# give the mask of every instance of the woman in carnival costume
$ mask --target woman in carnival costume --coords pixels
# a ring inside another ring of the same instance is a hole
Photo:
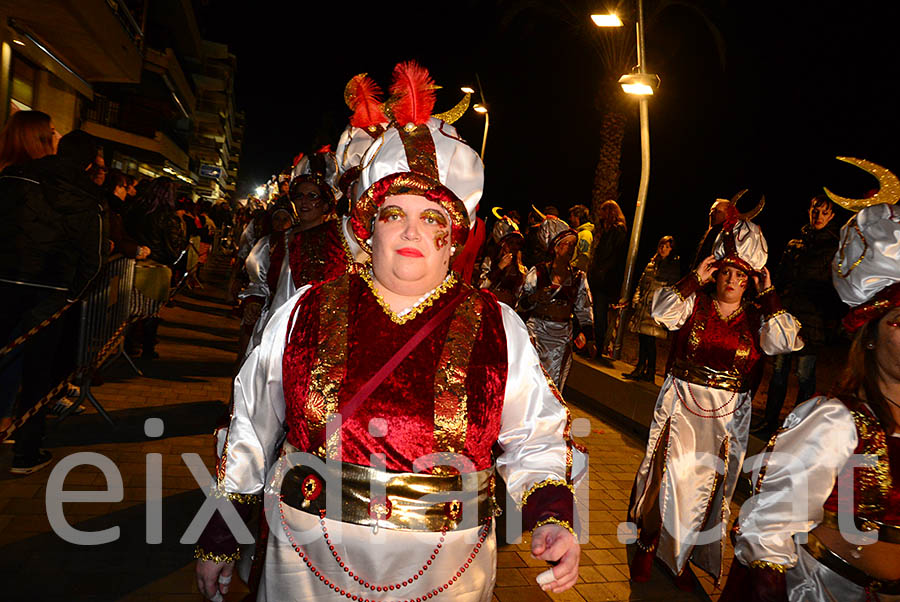
[[[258,322],[268,314],[270,302],[277,286],[278,277],[285,250],[287,233],[297,220],[296,208],[286,194],[277,200],[268,211],[269,234],[262,236],[253,247],[246,259],[244,268],[250,283],[236,295],[241,303],[241,330],[239,344],[239,360],[245,356],[254,332],[261,332],[261,325],[257,326]]]
[[[841,299],[852,308],[842,323],[854,336],[844,374],[831,394],[816,396],[794,409],[752,468],[756,480],[755,493],[743,506],[735,531],[735,557],[721,601],[830,601],[851,602],[900,600],[900,374],[900,212],[895,204],[900,196],[900,181],[887,170],[865,160],[844,158],[878,177],[882,186],[875,197],[857,200],[830,195],[833,201],[857,213],[841,230],[840,246],[832,263],[833,283]]]
[[[538,240],[551,256],[551,260],[537,264],[528,271],[519,297],[518,310],[527,316],[527,326],[538,350],[542,364],[559,390],[563,390],[572,361],[572,343],[582,349],[593,337],[593,319],[591,294],[585,273],[571,266],[577,243],[577,232],[569,227],[566,222],[554,216],[547,216],[538,228]]]
[[[495,461],[512,497],[523,505],[524,528],[532,529],[532,554],[555,564],[542,587],[559,592],[575,584],[580,550],[572,532],[574,483],[584,472],[586,459],[569,438],[570,417],[555,388],[547,381],[523,323],[512,310],[461,281],[449,269],[451,258],[465,243],[483,189],[483,166],[478,156],[444,121],[430,117],[434,85],[426,70],[411,62],[395,67],[390,128],[364,153],[359,196],[350,221],[359,243],[372,252],[371,264],[314,286],[305,286],[272,316],[260,344],[248,358],[236,380],[234,412],[228,429],[220,433],[216,494],[229,499],[241,515],[265,489],[271,525],[258,600],[411,600],[442,596],[455,600],[491,600],[496,573],[492,447],[498,442],[502,451]],[[238,545],[221,517],[215,513],[199,542],[198,582],[204,595],[217,600],[228,588]],[[308,451],[304,464],[291,464],[297,451]]]
[[[634,481],[628,517],[639,526],[638,548],[631,562],[631,580],[641,582],[649,580],[654,557],[662,560],[677,577],[676,584],[687,591],[695,587],[689,560],[718,578],[721,574],[729,507],[747,447],[753,390],[759,381],[763,355],[785,353],[802,348],[798,322],[782,309],[766,268],[767,244],[757,224],[732,216],[713,245],[714,255],[706,258],[697,268],[672,286],[660,289],[653,299],[652,318],[675,332],[665,379],[656,402],[646,453]],[[758,291],[755,301],[743,299],[751,277]],[[715,280],[715,290],[707,294],[703,286]]]
[[[491,236],[496,250],[484,258],[482,262],[478,284],[479,288],[490,290],[500,301],[514,308],[519,293],[524,283],[525,277],[527,271],[522,262],[522,250],[525,241],[515,222],[508,217],[499,215],[499,206],[494,211],[494,215],[498,218],[492,229]]]

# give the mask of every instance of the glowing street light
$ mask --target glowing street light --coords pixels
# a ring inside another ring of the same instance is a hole
[[[591,18],[595,25],[599,27],[620,27],[624,25],[619,16],[613,13],[608,14],[592,14]]]
[[[637,73],[622,75],[618,81],[624,92],[634,95],[643,96],[653,95],[655,89],[659,87],[660,81],[659,77],[655,74]]]

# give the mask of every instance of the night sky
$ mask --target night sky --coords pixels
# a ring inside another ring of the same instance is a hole
[[[324,143],[335,143],[350,114],[341,94],[349,77],[366,71],[386,89],[395,63],[414,58],[427,67],[440,86],[435,112],[447,110],[461,98],[460,85],[474,85],[477,71],[491,112],[482,214],[496,204],[507,208],[554,204],[563,210],[576,203],[588,204],[599,147],[600,114],[595,100],[604,69],[590,37],[622,34],[592,27],[588,14],[617,8],[614,3],[569,0],[567,4],[585,17],[574,25],[552,18],[537,1],[519,3],[532,7],[508,23],[513,2],[463,0],[456,2],[243,2],[195,0],[199,25],[205,38],[226,43],[238,58],[237,101],[247,118],[238,192],[243,195],[291,162],[292,156]],[[757,220],[770,242],[770,262],[777,261],[786,242],[805,222],[808,199],[826,186],[848,196],[860,196],[876,184],[867,174],[832,159],[836,154],[868,158],[900,174],[898,98],[900,68],[896,43],[900,12],[897,2],[860,0],[845,2],[796,0],[769,2],[699,2],[724,36],[724,68],[713,40],[698,15],[680,6],[667,8],[647,31],[648,69],[659,74],[663,83],[650,105],[652,163],[649,195],[641,248],[641,267],[663,234],[673,234],[687,258],[705,228],[707,208],[716,197],[730,197],[741,188],[751,189],[740,208],[747,211],[763,193],[768,206]],[[633,104],[623,151],[619,202],[631,225],[640,169],[637,103]],[[474,148],[480,147],[484,119],[470,110],[455,126]],[[634,2],[622,2],[616,10],[627,20],[634,9]],[[651,11],[659,0],[645,0],[645,11]]]

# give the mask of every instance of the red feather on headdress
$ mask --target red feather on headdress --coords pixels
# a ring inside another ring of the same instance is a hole
[[[414,61],[408,61],[397,65],[393,72],[393,82],[391,86],[391,92],[395,100],[391,107],[395,121],[402,126],[411,123],[418,125],[425,124],[430,117],[435,103],[434,83],[427,70]]]
[[[326,144],[320,148],[316,151],[315,152],[319,154],[329,153],[332,152],[331,144]]]
[[[305,153],[300,152],[293,160],[292,167],[296,167],[296,166],[303,157]]]
[[[388,121],[383,112],[380,97],[382,91],[375,81],[365,74],[360,74],[353,77],[348,83],[345,89],[345,98],[348,105],[354,112],[350,119],[350,123],[355,127],[364,128]]]

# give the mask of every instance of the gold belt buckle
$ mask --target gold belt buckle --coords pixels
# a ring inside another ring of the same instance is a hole
[[[373,535],[377,534],[380,520],[386,520],[391,517],[392,509],[392,502],[385,496],[377,496],[371,500],[368,507],[369,516],[374,520],[373,529]]]

